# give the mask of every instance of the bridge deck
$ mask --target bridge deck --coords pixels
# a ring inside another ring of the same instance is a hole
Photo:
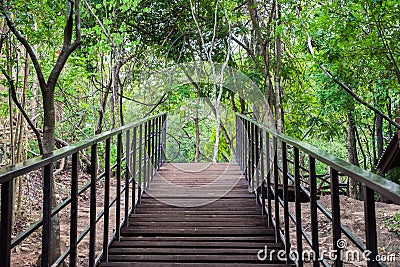
[[[257,265],[278,266],[288,266],[274,257],[263,262],[258,259],[257,255],[260,250],[264,250],[266,245],[269,249],[279,250],[284,248],[283,243],[275,241],[274,230],[268,227],[266,220],[262,215],[253,195],[248,192],[246,182],[236,164],[184,164],[165,164],[154,178],[137,208],[136,213],[131,215],[129,226],[121,229],[121,237],[119,241],[114,241],[109,248],[108,262],[102,262],[100,266],[245,266]]]

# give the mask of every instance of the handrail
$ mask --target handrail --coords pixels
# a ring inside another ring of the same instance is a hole
[[[283,134],[275,131],[269,128],[257,121],[242,114],[237,113],[237,116],[250,121],[262,129],[268,132],[273,136],[295,147],[309,155],[313,156],[317,160],[333,167],[337,170],[341,172],[346,176],[350,176],[360,182],[366,184],[370,188],[379,193],[383,194],[395,203],[400,203],[400,185],[393,182],[383,177],[361,168],[360,167],[347,162],[321,149]]]
[[[57,266],[61,264],[69,257],[69,266],[77,266],[77,245],[90,233],[89,246],[89,266],[96,266],[99,260],[108,261],[108,246],[115,238],[119,238],[121,226],[128,224],[129,215],[135,211],[136,199],[141,199],[142,191],[146,190],[155,172],[165,160],[165,151],[166,113],[145,118],[74,144],[59,149],[50,154],[41,156],[0,170],[1,200],[0,249],[0,267],[9,267],[11,263],[11,249],[21,242],[42,226],[42,245],[41,266],[50,266],[49,252],[50,250],[51,218],[70,205],[70,244],[61,254],[52,266]],[[12,200],[13,188],[13,179],[39,169],[43,169],[43,216],[25,230],[11,240],[11,221],[13,210]],[[71,192],[69,197],[54,207],[51,202],[51,173],[52,164],[71,155],[71,162],[72,166],[71,177]],[[78,197],[84,192],[90,189],[90,206],[89,225],[78,234],[77,225]],[[78,188],[79,168],[78,170],[79,152],[87,148],[91,148],[90,160],[91,162],[90,181]],[[103,194],[104,202],[103,208],[96,213],[96,182],[102,180],[104,185]],[[111,200],[110,189],[111,170],[115,170],[117,193]],[[103,238],[102,242],[96,239],[96,224],[103,217]],[[115,162],[111,163],[111,149],[113,137],[116,137],[116,157]],[[116,208],[115,215],[115,226],[110,227],[110,208],[113,204]],[[104,158],[98,158],[97,146],[101,143],[105,144]],[[104,171],[98,175],[97,171],[97,163],[100,159],[105,164]],[[121,211],[122,207],[121,194],[125,194],[124,201],[125,210]],[[100,253],[96,253],[96,247],[102,243],[102,249]],[[123,144],[123,134],[125,139],[125,144]]]
[[[255,192],[259,201],[262,205],[262,213],[267,215],[269,225],[275,228],[277,240],[281,238],[285,245],[285,251],[288,263],[292,260],[299,266],[303,266],[304,259],[300,256],[304,253],[303,240],[305,240],[310,249],[314,254],[313,266],[330,266],[328,261],[320,251],[317,213],[319,209],[325,217],[332,222],[332,253],[337,257],[332,260],[336,266],[342,266],[344,260],[341,256],[344,248],[340,246],[343,234],[364,253],[369,252],[362,255],[368,257],[367,266],[385,266],[385,263],[379,260],[377,241],[376,219],[374,194],[379,193],[396,203],[400,203],[400,186],[380,176],[346,162],[322,150],[273,130],[253,119],[241,114],[236,114],[237,148],[236,158],[248,181],[249,189]],[[341,223],[339,189],[339,173],[361,183],[364,206],[365,232],[365,245],[360,239]],[[316,165],[317,161],[329,167],[330,190],[331,196],[331,212],[318,201]],[[309,198],[311,215],[311,237],[302,226],[302,207],[299,202],[301,193]],[[309,188],[305,188],[302,184],[300,172],[304,167],[300,165],[300,152],[307,155],[309,163],[307,174]],[[288,191],[289,183],[294,184],[295,196],[295,205],[294,214],[289,210]],[[289,228],[290,220],[295,224],[296,242],[296,249],[293,250],[289,234]],[[283,187],[283,195],[279,195],[279,182]],[[283,217],[283,227],[281,222]]]
[[[40,168],[50,163],[61,159],[87,148],[108,138],[127,131],[132,128],[141,124],[146,121],[151,120],[157,117],[165,115],[164,112],[163,114],[150,116],[120,127],[103,133],[95,136],[58,149],[48,154],[39,156],[14,165],[5,167],[0,169],[0,184],[22,175],[29,172]]]

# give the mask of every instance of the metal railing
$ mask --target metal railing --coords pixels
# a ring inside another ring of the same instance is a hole
[[[367,266],[385,266],[384,262],[379,261],[377,238],[375,203],[375,193],[379,193],[396,203],[400,203],[400,186],[382,177],[337,158],[322,150],[272,130],[256,120],[237,113],[236,119],[237,145],[236,159],[249,182],[249,190],[254,191],[258,200],[262,205],[262,213],[267,216],[269,225],[275,228],[277,242],[283,241],[285,245],[285,251],[287,262],[293,261],[298,266],[303,266],[304,262],[302,256],[306,245],[313,253],[313,266],[330,266],[329,259],[333,262],[334,266],[343,266],[343,248],[340,244],[343,235],[362,252],[367,256]],[[340,208],[339,173],[362,184],[362,197],[364,205],[365,235],[365,243],[357,236],[341,223]],[[331,246],[334,257],[326,260],[321,250],[319,241],[318,212],[330,220],[332,224],[332,242]],[[330,210],[322,205],[317,194],[317,164],[322,164],[329,169],[331,204]],[[306,230],[302,225],[302,207],[300,199],[301,194],[307,194],[310,203],[309,210],[311,215],[310,230]],[[295,199],[294,208],[289,209],[288,193],[289,183],[294,187]],[[300,163],[300,153],[309,164],[306,173]],[[291,241],[290,236],[290,223],[295,223],[295,240]],[[280,188],[283,188],[283,195],[278,193]],[[303,181],[305,177],[308,181],[306,186]]]
[[[8,267],[11,263],[11,250],[36,231],[42,226],[41,266],[50,266],[49,257],[51,233],[51,218],[70,206],[69,233],[69,245],[52,266],[57,266],[69,259],[68,266],[77,266],[77,246],[89,233],[89,266],[95,266],[100,261],[108,261],[108,248],[113,239],[119,239],[121,227],[129,224],[129,215],[134,211],[138,200],[139,203],[143,191],[147,188],[156,171],[164,161],[166,122],[166,114],[149,117],[116,129],[104,133],[87,140],[56,150],[52,154],[39,157],[0,170],[1,200],[0,255],[0,266]],[[12,238],[12,216],[14,209],[12,202],[13,183],[16,178],[36,170],[42,170],[43,187],[42,192],[43,198],[42,217],[27,229]],[[52,200],[52,173],[53,164],[60,160],[69,158],[72,169],[70,179],[70,196],[54,207]],[[89,226],[78,233],[77,221],[78,217],[78,199],[86,190],[90,190],[90,203]],[[90,149],[90,181],[80,188],[78,186],[80,152],[86,149]],[[95,184],[102,181],[104,199],[102,211],[97,212],[96,207],[96,191],[100,190]],[[99,220],[103,218],[103,231],[102,250],[96,253],[96,245],[99,241],[96,237],[96,227]],[[115,170],[117,192],[114,198],[110,200],[110,180],[112,170]],[[110,236],[110,207],[115,204],[115,225]],[[113,151],[116,153],[114,163],[111,156],[113,138],[116,143]],[[100,145],[104,146],[104,157],[100,159],[98,149]],[[104,172],[98,174],[98,162],[104,163]],[[124,208],[122,220],[121,219],[121,208]],[[121,195],[125,196],[122,202]]]

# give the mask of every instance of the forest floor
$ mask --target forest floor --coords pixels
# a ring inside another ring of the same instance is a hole
[[[391,258],[385,263],[389,266],[400,266],[400,238],[398,234],[391,231],[385,222],[389,218],[400,210],[400,206],[393,204],[387,204],[378,202],[376,206],[378,239],[379,253],[382,256],[395,256],[396,262]],[[41,194],[41,182],[40,173],[31,173],[28,181],[23,181],[23,184],[29,182],[29,186],[24,186],[24,197],[20,215],[16,221],[15,225],[14,234],[26,229],[33,222],[41,216]],[[35,233],[26,239],[12,250],[12,262],[11,266],[39,266],[41,245],[41,233],[40,228]],[[365,227],[363,202],[349,198],[345,196],[341,196],[341,222],[361,239],[365,240],[364,235]],[[79,196],[78,229],[78,233],[84,229],[89,225],[89,216],[90,206],[89,200],[90,192],[86,191]],[[319,212],[319,239],[320,247],[329,250],[332,246],[332,229],[330,221]],[[70,173],[64,172],[57,176],[56,188],[57,188],[59,202],[67,198],[70,188]],[[61,233],[62,251],[69,247],[69,222],[70,218],[69,214],[70,210],[68,205],[61,214]],[[79,266],[88,266],[87,258],[89,245],[88,236],[80,242],[78,249],[78,258]],[[302,203],[302,226],[309,232],[311,215],[309,211],[309,203]],[[102,209],[104,201],[102,193],[104,190],[102,181],[97,183],[97,211]],[[101,249],[103,225],[101,220],[96,229],[99,242],[96,246],[98,253]],[[366,261],[347,261],[347,263],[345,258],[345,266],[366,266]],[[330,207],[330,195],[321,196],[319,201],[326,207]],[[111,216],[110,233],[114,229],[115,219],[115,209],[111,209]],[[80,186],[89,181],[89,175],[82,174],[79,179]],[[291,225],[291,242],[295,241],[295,227],[293,223]],[[111,197],[115,196],[115,179],[111,179],[112,188],[111,191]],[[346,250],[353,250],[357,248],[347,240]],[[291,203],[290,209],[294,211],[294,203]],[[306,266],[312,265],[306,262]],[[123,214],[123,207],[120,212]],[[308,249],[305,245],[304,249]]]
[[[400,266],[400,236],[396,233],[390,230],[386,222],[387,220],[400,211],[399,205],[376,202],[376,215],[378,247],[378,253],[380,258],[389,266]],[[340,198],[341,223],[345,226],[359,238],[364,242],[365,239],[364,205],[362,201],[356,200],[342,195]],[[318,215],[318,228],[320,251],[325,250],[325,259],[329,260],[331,254],[329,252],[333,250],[332,227],[332,223],[319,210]],[[363,260],[363,256],[354,244],[342,233],[342,238],[344,241],[343,258],[344,266],[366,266],[367,262]],[[309,208],[310,203],[302,203],[302,225],[306,230],[310,236],[311,218],[311,214]],[[331,199],[331,195],[322,195],[318,201],[330,211]],[[296,240],[295,226],[292,222],[291,227],[291,241]],[[353,252],[359,255],[359,260],[351,255]],[[291,211],[294,212],[294,203],[291,203]],[[303,245],[305,250],[310,251],[310,247]],[[313,266],[309,261],[305,266]],[[307,243],[303,239],[303,244]]]

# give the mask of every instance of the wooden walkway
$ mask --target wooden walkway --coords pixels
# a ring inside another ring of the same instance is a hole
[[[131,215],[129,226],[121,229],[121,239],[112,243],[109,249],[108,262],[102,262],[99,266],[250,266],[254,265],[277,266],[289,266],[276,260],[261,262],[256,255],[267,246],[270,249],[279,250],[285,248],[281,242],[275,242],[274,229],[268,227],[265,217],[261,216],[261,207],[256,204],[254,195],[250,194],[247,189],[247,184],[236,164],[165,164],[154,178],[137,208],[136,213]]]

